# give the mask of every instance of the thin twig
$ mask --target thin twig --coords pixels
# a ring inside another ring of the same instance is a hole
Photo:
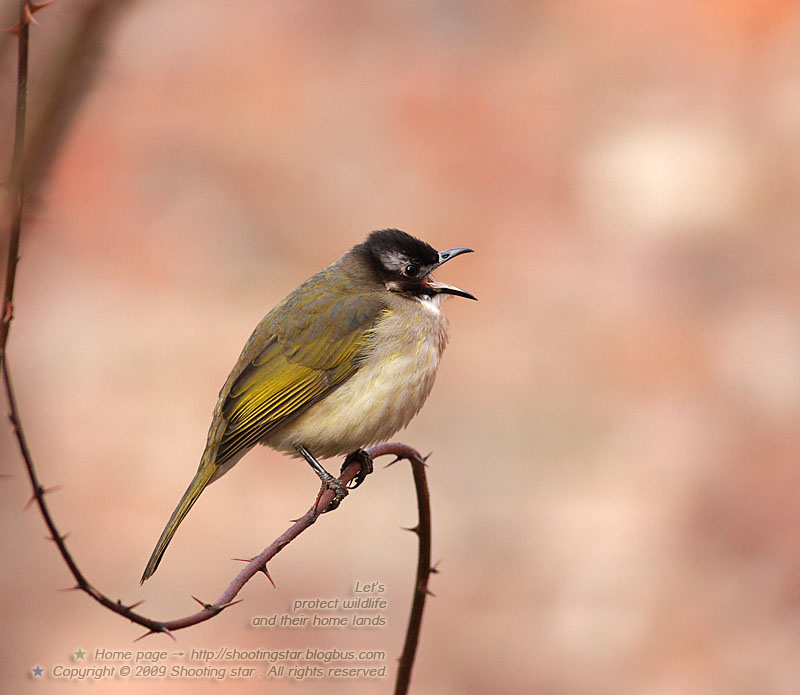
[[[26,13],[31,14],[27,0],[22,0],[19,5],[17,31],[18,39],[17,84],[14,139],[12,159],[7,187],[11,200],[11,223],[3,300],[0,306],[0,365],[5,363],[6,346],[13,313],[13,296],[16,276],[23,209],[24,191],[24,157],[27,99],[29,24]]]
[[[0,304],[0,364],[4,360],[14,305],[13,298],[19,252],[24,203],[36,202],[36,193],[43,183],[58,150],[64,140],[68,127],[101,64],[100,56],[111,24],[133,0],[95,0],[87,5],[78,16],[74,33],[66,43],[61,53],[52,61],[54,74],[39,99],[38,117],[27,118],[28,51],[30,22],[35,14],[51,2],[32,3],[27,0],[19,2],[18,21],[10,30],[18,39],[18,62],[14,138],[10,171],[6,184],[11,207],[8,255],[2,304]],[[26,139],[26,130],[30,137]]]
[[[374,458],[386,454],[393,454],[397,456],[396,460],[406,459],[411,463],[417,499],[418,513],[418,522],[415,527],[408,529],[416,534],[419,540],[418,559],[415,588],[402,655],[401,654],[395,686],[395,695],[405,695],[408,691],[420,633],[422,618],[426,600],[429,593],[428,584],[430,575],[433,571],[431,564],[431,523],[430,498],[425,470],[426,465],[425,460],[416,450],[406,445],[397,443],[388,443],[372,447],[369,451]]]

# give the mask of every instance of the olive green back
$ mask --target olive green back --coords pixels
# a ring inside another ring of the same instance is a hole
[[[294,417],[342,383],[355,372],[371,331],[387,307],[379,295],[368,283],[355,282],[340,261],[310,278],[267,315],[253,333],[221,393],[211,430],[219,433],[219,444],[214,462],[219,466],[257,443],[277,427]]]

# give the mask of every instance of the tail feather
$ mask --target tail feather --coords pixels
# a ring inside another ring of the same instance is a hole
[[[152,575],[156,570],[168,545],[172,539],[178,527],[205,488],[218,472],[218,466],[206,463],[197,472],[172,514],[158,541],[141,578],[141,584]]]

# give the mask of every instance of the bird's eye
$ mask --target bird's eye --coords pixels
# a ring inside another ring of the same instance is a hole
[[[420,269],[418,265],[412,264],[408,264],[403,271],[406,276],[411,277],[416,277],[418,274]]]

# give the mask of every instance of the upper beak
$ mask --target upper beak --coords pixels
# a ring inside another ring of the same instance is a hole
[[[475,300],[478,300],[475,296],[468,292],[457,287],[448,284],[429,280],[426,284],[429,288],[438,293],[456,295]],[[473,252],[472,249],[464,247],[457,247],[445,251],[439,252],[439,261],[431,270],[431,272],[447,261],[461,254]]]
[[[464,253],[469,253],[474,251],[470,248],[462,247],[450,249],[445,251],[439,252],[439,262],[431,269],[433,270],[447,261],[455,257]]]

